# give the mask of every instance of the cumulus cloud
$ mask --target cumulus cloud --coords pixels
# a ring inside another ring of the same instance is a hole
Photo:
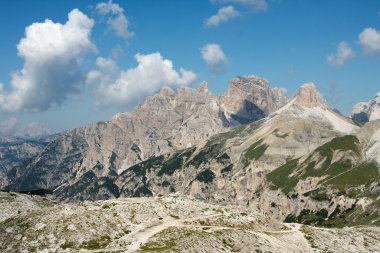
[[[41,23],[34,23],[26,28],[24,37],[17,46],[18,51],[18,55],[24,59],[24,64],[23,69],[12,74],[11,87],[11,91],[6,92],[1,84],[0,87],[0,111],[6,112],[23,111],[34,111],[45,110],[53,106],[62,104],[69,96],[77,92],[79,86],[85,79],[85,75],[81,72],[80,63],[84,55],[89,51],[96,50],[90,39],[91,32],[94,22],[84,14],[75,8],[68,15],[68,20],[65,24],[55,23],[48,19]]]
[[[226,6],[228,7],[223,7],[218,10],[217,14],[212,16],[205,21],[205,25],[209,27],[213,26],[217,26],[222,22],[226,22],[230,20],[239,16],[240,14],[239,12],[235,10],[233,6]]]
[[[163,58],[159,52],[149,54],[136,54],[135,58],[138,64],[136,67],[123,71],[119,70],[116,63],[112,59],[98,58],[96,62],[97,66],[97,70],[89,72],[87,80],[88,85],[93,86],[97,91],[99,106],[115,106],[130,109],[142,101],[142,99],[159,91],[164,86],[178,87],[179,86],[187,86],[193,83],[196,78],[196,74],[190,71],[180,68],[178,73],[174,68],[172,61]]]
[[[107,22],[111,29],[115,32],[117,36],[124,39],[128,39],[134,35],[134,33],[130,31],[129,30],[129,21],[125,15],[124,13],[124,9],[118,4],[113,3],[112,0],[107,1],[109,2],[105,2],[99,3],[97,4],[96,9],[99,14],[103,16],[109,16]]]
[[[267,0],[211,0],[212,3],[224,3],[239,4],[250,7],[251,10],[256,12],[265,11],[268,7],[268,5]]]
[[[219,73],[225,71],[228,66],[228,60],[224,53],[222,49],[219,44],[209,43],[211,44],[207,44],[200,49],[200,51],[202,55],[202,57],[206,62],[210,71],[215,73]]]
[[[373,28],[365,28],[359,35],[359,41],[363,48],[364,53],[369,54],[374,53],[378,51],[380,51],[380,32]]]
[[[355,57],[355,53],[353,50],[346,42],[343,41],[338,44],[336,55],[332,54],[327,57],[327,61],[329,65],[334,66],[341,66],[349,59]]]

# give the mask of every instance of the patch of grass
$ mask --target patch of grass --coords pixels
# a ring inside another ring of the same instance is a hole
[[[321,189],[317,189],[315,190],[314,190],[307,192],[303,194],[304,196],[309,197],[317,201],[330,201],[331,199],[331,197],[327,194],[325,190]]]
[[[316,149],[322,156],[328,156],[332,153],[330,152],[336,150],[346,151],[350,150],[355,152],[355,153],[359,155],[360,153],[358,146],[359,141],[356,136],[350,135],[345,135],[347,136],[338,137],[333,139],[329,142],[323,145]]]
[[[268,147],[268,145],[264,144],[262,144],[262,140],[260,140],[256,142],[249,147],[244,155],[244,164],[247,166],[251,160],[258,160],[265,152]]]
[[[110,209],[110,206],[107,204],[103,204],[102,207],[102,209]]]
[[[65,242],[65,243],[60,245],[60,248],[65,249],[71,249],[75,247],[75,246],[74,242],[67,241],[69,242]]]
[[[227,173],[231,171],[233,167],[233,164],[231,164],[227,166],[222,169],[221,172],[222,174]]]
[[[167,240],[169,241],[164,241],[163,245],[158,244],[153,242],[152,243],[148,243],[140,247],[139,251],[142,252],[164,252],[169,250],[176,246],[175,240]]]
[[[196,180],[201,181],[199,182],[209,183],[213,182],[213,181],[215,178],[215,174],[212,170],[208,169],[206,169],[206,170],[202,172],[197,175]]]
[[[326,181],[324,183],[332,186],[341,190],[342,190],[350,186],[355,186],[364,185],[369,186],[372,182],[380,180],[379,171],[377,167],[374,163],[366,163],[352,169],[336,177]]]
[[[293,177],[289,177],[289,176],[297,166],[298,164],[298,159],[296,159],[288,162],[284,165],[274,170],[266,175],[267,180],[273,184],[277,189],[280,188],[285,194],[289,193],[292,188],[293,190],[294,186],[296,186],[298,182],[298,178]]]
[[[102,249],[106,247],[111,242],[111,238],[107,235],[105,235],[98,238],[89,240],[82,243],[81,248],[87,249],[89,250]]]
[[[177,170],[182,168],[186,160],[191,157],[191,156],[194,152],[196,150],[196,146],[191,148],[187,149],[175,153],[165,161],[163,163],[161,169],[157,172],[157,176],[161,176],[165,174],[167,175],[171,175]]]
[[[133,193],[132,197],[140,197],[149,196],[153,196],[153,194],[149,189],[147,185],[144,185],[140,187]]]

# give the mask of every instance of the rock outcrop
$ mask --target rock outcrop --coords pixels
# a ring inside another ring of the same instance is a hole
[[[375,97],[371,100],[367,102],[361,102],[355,105],[352,110],[351,117],[353,119],[357,121],[364,122],[366,122],[380,119],[380,93],[377,93]]]
[[[248,123],[262,118],[272,113],[287,103],[287,99],[285,95],[285,91],[283,89],[275,88],[271,88],[267,80],[253,76],[247,77],[238,77],[230,81],[230,85],[226,94],[222,99],[226,112],[228,118],[231,118],[241,123]]]

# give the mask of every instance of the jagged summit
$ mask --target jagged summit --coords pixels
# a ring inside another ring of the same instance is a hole
[[[165,87],[162,87],[160,91],[160,95],[165,96],[171,96],[175,94],[175,92],[172,88],[168,86],[163,86]]]
[[[199,91],[205,93],[209,93],[208,84],[206,81],[202,81],[197,89]]]
[[[289,116],[294,117],[293,120],[301,120],[302,123],[305,120],[311,121],[312,120],[316,121],[319,124],[326,124],[337,131],[344,133],[351,133],[359,128],[349,119],[343,116],[331,109],[322,95],[318,92],[314,83],[311,82],[301,85],[299,90],[290,102],[286,105],[275,112],[272,116],[280,115],[287,120],[289,120]]]
[[[322,95],[318,92],[314,83],[310,82],[302,85],[301,86],[298,92],[294,97],[294,102],[300,105],[310,108],[319,107],[324,108],[328,108],[328,106],[325,100]]]

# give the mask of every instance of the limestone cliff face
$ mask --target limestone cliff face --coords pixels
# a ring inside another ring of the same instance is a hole
[[[230,85],[226,94],[223,98],[223,103],[225,107],[227,116],[242,123],[247,123],[264,117],[270,114],[286,104],[287,100],[284,89],[275,88],[271,88],[267,80],[253,76],[247,77],[238,77],[230,81]]]
[[[380,92],[376,94],[376,95],[373,99],[367,102],[361,102],[355,105],[352,110],[351,117],[352,119],[363,122],[366,122],[380,119]]]
[[[36,188],[44,188],[53,189],[63,184],[71,185],[76,183],[78,179],[85,175],[97,178],[116,176],[130,167],[151,157],[191,147],[208,139],[213,135],[227,131],[231,127],[256,120],[266,116],[276,108],[280,107],[286,99],[279,89],[272,90],[266,80],[259,78],[239,78],[232,82],[226,96],[214,96],[209,92],[207,83],[203,82],[197,89],[183,87],[175,91],[168,87],[164,87],[159,94],[149,97],[131,113],[122,113],[115,115],[109,122],[100,122],[70,131],[49,145],[40,155],[35,158],[24,168],[15,168],[10,175],[11,184],[14,189],[23,190],[28,190]],[[239,96],[234,96],[234,91],[239,92]]]

